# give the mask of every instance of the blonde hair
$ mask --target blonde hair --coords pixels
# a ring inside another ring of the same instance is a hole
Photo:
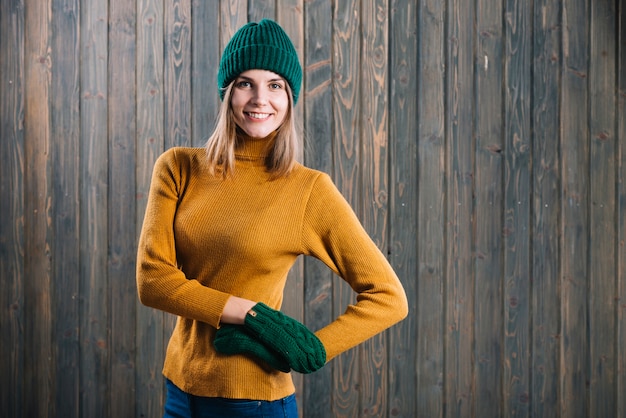
[[[235,152],[238,138],[237,129],[231,105],[232,92],[234,80],[224,90],[224,98],[219,110],[215,129],[208,139],[205,147],[208,159],[209,171],[213,176],[221,174],[224,179],[235,174]],[[295,166],[300,149],[300,140],[294,117],[293,95],[289,85],[285,82],[289,101],[288,109],[283,122],[277,130],[274,145],[265,159],[265,165],[272,179],[287,175]]]

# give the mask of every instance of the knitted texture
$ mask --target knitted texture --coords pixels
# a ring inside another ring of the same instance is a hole
[[[240,74],[248,70],[255,69],[269,70],[285,78],[292,90],[294,104],[297,102],[300,90],[302,77],[302,71],[295,48],[288,36],[276,22],[268,19],[263,19],[259,23],[251,22],[240,28],[231,39],[224,49],[221,59],[217,78],[220,97],[223,101],[226,86]]]
[[[315,334],[310,331],[303,324],[292,318],[259,302],[250,310],[245,319],[245,326],[250,329],[256,338],[279,353],[286,359],[293,370],[302,373],[311,373],[323,367],[326,362],[326,352],[324,346]]]
[[[267,346],[257,340],[245,330],[245,326],[224,324],[217,330],[214,341],[214,346],[219,353],[232,355],[237,354],[250,354],[264,361],[273,368],[286,373],[291,370],[289,365],[281,355]]]
[[[213,342],[216,331],[220,326],[223,310],[231,295],[262,302],[275,309],[281,305],[289,271],[301,253],[319,259],[345,280],[358,296],[354,305],[348,305],[339,318],[314,331],[326,350],[327,361],[371,337],[405,317],[408,307],[402,286],[384,256],[371,240],[328,175],[297,165],[288,176],[272,179],[265,169],[266,142],[259,140],[246,140],[237,151],[236,176],[226,181],[207,174],[205,148],[171,148],[156,161],[139,244],[136,275],[138,296],[143,304],[179,316],[167,348],[163,374],[183,390],[198,396],[267,400],[280,399],[295,393],[292,375],[260,366],[258,359],[241,355],[217,355]]]

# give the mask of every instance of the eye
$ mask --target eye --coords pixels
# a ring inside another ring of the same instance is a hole
[[[251,83],[249,81],[245,80],[240,80],[236,82],[235,86],[239,88],[244,88],[251,87]]]
[[[270,84],[270,89],[275,90],[279,90],[283,88],[283,86],[282,84],[277,82],[274,82]]]

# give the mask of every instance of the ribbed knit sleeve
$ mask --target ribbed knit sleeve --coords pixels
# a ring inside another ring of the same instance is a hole
[[[176,149],[170,149],[160,156],[154,166],[150,191],[138,247],[137,268],[136,276],[139,298],[145,305],[187,318],[204,322],[217,328],[225,304],[230,295],[204,286],[193,278],[189,278],[178,268],[173,226],[177,208],[180,199],[189,182],[194,180],[191,167],[188,161],[182,164],[176,160]]]
[[[350,207],[327,175],[297,164],[289,175],[274,179],[266,172],[264,154],[268,139],[257,140],[248,138],[237,151],[235,176],[226,179],[208,174],[205,150],[201,148],[179,147],[164,152],[155,163],[138,249],[137,266],[137,283],[139,298],[143,304],[179,316],[168,345],[163,368],[164,375],[185,392],[200,396],[242,399],[277,400],[296,391],[290,374],[275,370],[253,356],[223,354],[216,351],[213,342],[225,304],[231,295],[262,302],[279,310],[288,273],[299,256],[306,254],[322,260],[354,289],[357,301],[335,320],[316,332],[324,345],[329,359],[379,333],[407,316],[407,301],[401,284],[384,256],[369,237]]]
[[[408,306],[406,295],[400,282],[387,260],[366,232],[350,206],[326,174],[321,174],[314,185],[304,214],[303,242],[304,252],[321,260],[349,284],[357,294],[357,304],[348,306],[346,311],[331,323],[316,332],[326,349],[328,360],[370,338],[406,317],[408,313]]]

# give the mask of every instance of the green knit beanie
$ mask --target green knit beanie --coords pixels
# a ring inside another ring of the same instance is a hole
[[[234,35],[224,49],[221,59],[217,78],[220,97],[223,101],[226,86],[241,73],[253,69],[268,70],[280,75],[287,81],[292,91],[294,104],[296,103],[298,98],[302,79],[302,71],[295,48],[288,36],[276,22],[268,19],[264,19],[257,23],[251,22],[240,28]]]

